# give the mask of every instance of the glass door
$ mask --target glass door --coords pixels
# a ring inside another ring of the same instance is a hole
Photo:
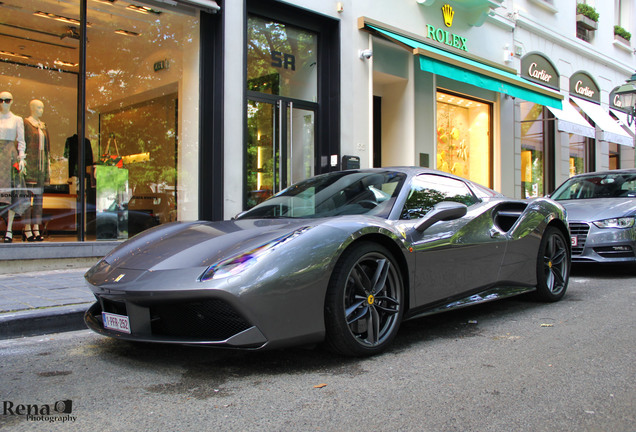
[[[314,172],[315,162],[315,112],[313,108],[296,108],[293,101],[264,98],[260,100],[247,100],[247,137],[246,208],[252,207],[292,184],[312,176]]]

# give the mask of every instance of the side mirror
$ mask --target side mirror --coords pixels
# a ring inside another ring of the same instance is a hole
[[[236,220],[246,213],[247,213],[247,210],[246,210],[244,211],[243,211],[239,213],[233,217],[232,216],[230,220]]]
[[[467,214],[467,206],[461,203],[448,201],[443,201],[438,203],[415,225],[414,229],[419,232],[423,232],[438,221],[446,221],[458,219]]]

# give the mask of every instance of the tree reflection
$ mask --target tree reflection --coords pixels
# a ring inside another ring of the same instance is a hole
[[[402,219],[417,219],[422,217],[432,209],[435,204],[444,201],[450,201],[462,203],[468,206],[475,204],[475,197],[469,194],[461,195],[451,195],[435,189],[427,188],[423,188],[421,189],[414,189],[406,202],[403,210],[401,216]]]

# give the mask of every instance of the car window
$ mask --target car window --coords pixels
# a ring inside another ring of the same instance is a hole
[[[592,175],[572,178],[567,181],[554,192],[551,197],[556,200],[566,200],[585,199],[604,198],[627,197],[636,197],[636,174],[618,173]]]
[[[423,217],[434,205],[442,201],[453,201],[462,203],[470,206],[480,201],[471,191],[465,183],[459,180],[437,175],[425,174],[414,178],[408,197],[401,213],[401,219],[415,219]]]
[[[327,174],[308,179],[290,187],[239,216],[239,219],[258,218],[313,218],[346,215],[372,215],[387,218],[407,176],[402,173],[388,171],[384,172],[348,171]]]

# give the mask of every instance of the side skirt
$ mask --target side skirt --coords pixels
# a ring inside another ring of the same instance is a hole
[[[523,294],[530,292],[535,291],[537,287],[531,286],[499,286],[492,287],[465,297],[457,299],[453,299],[449,302],[443,303],[438,303],[418,308],[409,312],[405,320],[413,319],[458,309],[482,303],[498,300]]]

